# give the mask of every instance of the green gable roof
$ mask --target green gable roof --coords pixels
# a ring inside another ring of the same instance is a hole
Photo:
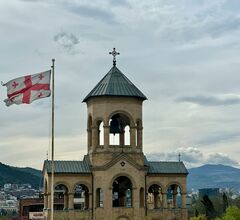
[[[148,173],[153,174],[188,174],[188,172],[183,162],[165,162],[159,161],[161,162],[156,162],[148,161],[146,165],[150,167],[149,168]]]
[[[54,173],[91,173],[88,163],[84,160],[85,161],[54,161]],[[47,160],[45,160],[43,170],[44,171],[48,172],[46,173],[50,173],[52,172],[51,161]]]
[[[140,99],[145,100],[147,99],[145,95],[124,75],[116,66],[113,66],[110,70],[103,78],[92,90],[84,99],[83,102],[86,102],[89,98],[93,97],[102,96],[118,96],[135,97]]]

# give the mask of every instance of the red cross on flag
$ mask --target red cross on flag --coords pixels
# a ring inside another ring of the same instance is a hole
[[[24,76],[11,80],[5,84],[2,84],[7,87],[7,94],[8,98],[3,101],[6,103],[6,106],[9,106],[13,104],[20,104],[24,103],[29,104],[35,100],[41,98],[49,97],[51,93],[50,88],[50,82],[51,72],[49,69],[48,71],[42,72],[37,74]]]

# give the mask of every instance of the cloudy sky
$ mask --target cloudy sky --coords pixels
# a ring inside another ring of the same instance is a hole
[[[206,163],[222,164],[239,166],[240,158],[240,21],[240,0],[148,0],[91,0],[15,0],[7,1],[1,0],[0,5],[0,25],[1,29],[0,40],[0,79],[4,82],[26,74],[34,74],[50,68],[52,58],[56,58],[56,142],[55,147],[56,159],[79,160],[86,154],[86,103],[81,103],[83,99],[112,66],[112,58],[108,53],[114,46],[121,53],[117,60],[117,67],[149,98],[144,103],[144,151],[151,160],[177,160],[178,153],[182,153],[182,159],[189,168]],[[41,169],[50,147],[50,97],[36,101],[30,105],[13,105],[7,108],[2,101],[0,107],[0,162],[16,166],[30,166]],[[6,87],[0,87],[0,99],[4,100],[6,96]]]

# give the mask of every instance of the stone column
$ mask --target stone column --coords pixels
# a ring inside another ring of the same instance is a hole
[[[178,195],[177,191],[177,187],[174,187],[173,194],[172,192],[173,198],[173,208],[176,208],[177,206],[177,193]]]
[[[88,146],[89,150],[92,145],[92,130],[91,129],[87,129],[88,139]]]
[[[89,199],[88,204],[89,202],[88,208],[90,209],[94,208],[92,206],[92,202],[93,198],[92,193],[88,193],[88,201]]]
[[[44,193],[44,209],[45,211],[48,207],[48,194],[46,193]]]
[[[142,137],[143,139],[142,134],[143,127],[138,127],[137,130],[137,147],[142,148]]]
[[[162,192],[163,204],[163,208],[168,208],[167,205],[167,193],[166,192]]]
[[[137,190],[139,189],[136,188],[132,188],[132,202],[131,207],[138,207],[139,205],[139,194]]]
[[[181,208],[186,208],[186,193],[181,193]]]
[[[160,208],[158,206],[158,200],[157,202],[158,198],[158,193],[154,193],[153,196],[154,194],[154,209]]]
[[[92,127],[92,148],[94,152],[96,149],[97,144],[98,146],[98,128],[96,127]]]
[[[64,210],[68,209],[68,194],[66,191],[64,194]]]
[[[119,142],[120,146],[124,146],[125,142],[124,144],[124,139],[125,131],[123,131],[123,132],[119,134]]]
[[[48,195],[47,209],[50,210],[51,208],[51,193],[47,193]]]
[[[109,146],[109,138],[110,126],[103,126],[104,130],[104,146],[108,148]]]
[[[132,147],[136,147],[136,134],[135,130],[136,128],[135,127],[131,127],[130,130],[130,146]]]
[[[68,193],[68,210],[73,210],[74,208],[74,193]]]

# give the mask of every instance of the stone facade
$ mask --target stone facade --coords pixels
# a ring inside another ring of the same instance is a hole
[[[143,153],[143,133],[142,104],[145,99],[134,96],[108,95],[100,94],[102,95],[90,96],[85,100],[88,109],[87,118],[88,153],[81,162],[74,161],[67,163],[63,161],[56,162],[61,165],[59,169],[55,171],[55,177],[54,181],[55,189],[55,197],[62,200],[62,205],[55,205],[54,219],[89,220],[172,220],[176,219],[181,220],[187,220],[187,211],[185,207],[185,199],[187,191],[186,184],[187,170],[182,162],[152,162],[147,160]],[[47,219],[50,219],[51,205],[51,169],[48,169],[49,161],[45,161],[43,172],[44,172],[44,211]],[[78,163],[79,169],[74,168]]]

